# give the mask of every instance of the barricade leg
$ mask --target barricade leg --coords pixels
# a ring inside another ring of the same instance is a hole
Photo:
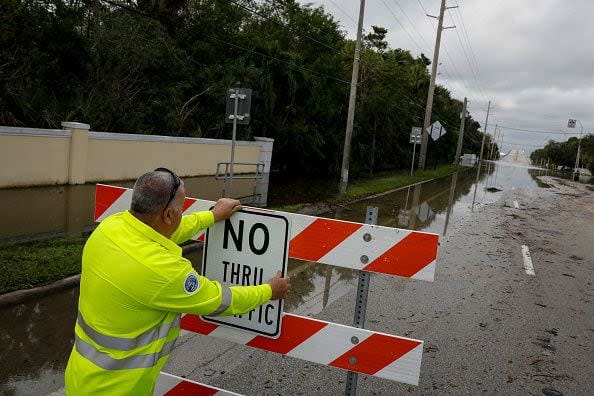
[[[364,271],[360,271],[359,276],[353,326],[359,328],[363,328],[365,320],[367,300],[369,288],[370,277],[370,273]],[[355,396],[357,387],[358,373],[349,371],[347,375],[345,394],[347,396]],[[366,210],[366,218],[365,223],[375,225],[377,224],[378,212],[378,208],[369,206]],[[363,255],[360,260],[364,260]]]

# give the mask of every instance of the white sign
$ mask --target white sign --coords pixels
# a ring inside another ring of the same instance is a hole
[[[447,133],[446,129],[441,125],[439,121],[437,121],[431,125],[426,129],[427,133],[431,136],[434,141],[439,139],[439,138]]]
[[[420,127],[413,127],[411,131],[410,137],[409,141],[411,142],[409,143],[420,144],[422,140],[421,131],[422,133],[422,128]]]
[[[202,265],[202,274],[206,277],[228,286],[246,286],[259,285],[274,277],[278,270],[285,276],[287,267],[289,235],[289,220],[284,216],[251,210],[241,210],[224,222],[218,222],[207,230]],[[283,302],[275,299],[246,314],[227,317],[202,317],[207,321],[256,333],[271,338],[278,338],[280,334]]]
[[[568,128],[575,128],[576,124],[576,119],[569,119],[568,122]]]

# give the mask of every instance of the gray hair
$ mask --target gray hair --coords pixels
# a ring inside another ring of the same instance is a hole
[[[161,171],[152,171],[145,174],[138,178],[134,185],[131,204],[131,209],[134,213],[155,215],[159,213],[163,210],[170,196],[171,191],[174,186],[172,175]]]

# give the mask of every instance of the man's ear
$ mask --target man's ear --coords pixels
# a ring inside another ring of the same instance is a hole
[[[172,225],[174,222],[174,213],[173,208],[169,207],[162,212],[163,220],[163,222],[168,225]]]

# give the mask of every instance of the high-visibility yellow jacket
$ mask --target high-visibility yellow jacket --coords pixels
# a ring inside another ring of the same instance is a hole
[[[83,251],[78,318],[75,327],[75,341],[65,373],[66,393],[70,395],[151,395],[160,370],[167,360],[179,333],[180,313],[219,315],[230,315],[248,312],[269,300],[272,292],[270,285],[242,287],[228,287],[197,274],[188,260],[182,257],[182,249],[177,244],[188,240],[201,229],[211,226],[214,222],[213,212],[200,212],[184,216],[179,227],[169,240],[126,211],[111,216],[103,221],[88,239]]]

